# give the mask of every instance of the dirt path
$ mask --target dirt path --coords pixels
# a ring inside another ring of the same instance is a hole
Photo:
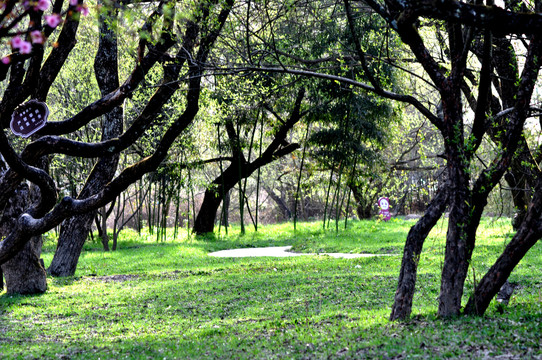
[[[325,255],[336,258],[356,258],[367,257],[386,256],[390,256],[390,254],[360,254],[338,253],[321,253],[317,254],[311,253],[295,253],[289,251],[293,246],[283,246],[279,247],[248,248],[225,250],[209,253],[209,256],[220,257],[285,257],[300,256],[321,255]]]

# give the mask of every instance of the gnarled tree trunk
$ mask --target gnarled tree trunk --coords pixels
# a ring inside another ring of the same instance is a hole
[[[42,236],[34,236],[27,242],[22,250],[11,259],[2,265],[2,270],[6,280],[6,289],[7,293],[30,294],[36,294],[45,292],[47,288],[46,273],[40,258],[42,243]],[[16,224],[17,219],[29,205],[31,199],[29,187],[26,183],[21,183],[13,193],[5,207],[0,220],[0,237],[6,236]]]
[[[62,224],[55,254],[48,271],[53,276],[73,276],[84,244],[87,238],[97,210],[67,219]],[[102,14],[100,18],[100,31],[99,46],[94,65],[96,76],[102,95],[108,94],[119,86],[117,55],[117,38],[114,27],[111,23],[116,17],[116,10],[109,10],[106,14]],[[119,155],[115,154],[101,158],[93,169],[83,189],[78,198],[85,198],[96,193],[113,178],[118,164]],[[104,116],[102,140],[111,139],[121,135],[123,127],[123,107],[118,107]]]

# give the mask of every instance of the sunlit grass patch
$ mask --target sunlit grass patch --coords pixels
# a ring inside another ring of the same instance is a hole
[[[503,355],[509,358],[539,358],[542,354],[542,300],[540,270],[542,266],[542,250],[539,243],[526,257],[510,278],[519,285],[508,306],[503,311],[492,303],[485,318],[460,318],[446,321],[435,318],[438,301],[446,220],[441,221],[427,239],[421,259],[413,309],[413,317],[409,322],[389,323],[388,318],[393,300],[401,259],[402,247],[409,229],[415,222],[395,219],[390,222],[366,221],[350,222],[347,230],[323,229],[321,222],[300,223],[295,232],[291,223],[261,227],[257,234],[250,229],[242,236],[236,226],[214,237],[195,237],[185,233],[177,238],[157,242],[154,235],[129,231],[121,235],[118,251],[103,253],[99,241],[87,243],[74,278],[48,278],[49,291],[41,296],[16,296],[0,295],[0,358],[89,359],[267,359],[302,358],[315,359],[340,358],[489,358]],[[293,245],[299,252],[368,252],[392,254],[384,257],[349,259],[335,259],[328,256],[310,256],[286,258],[216,258],[207,256],[209,252],[221,249]],[[510,237],[509,223],[484,219],[472,265],[477,280],[494,260]],[[467,297],[474,282],[472,268],[464,291]],[[47,265],[54,252],[48,250],[43,254]]]

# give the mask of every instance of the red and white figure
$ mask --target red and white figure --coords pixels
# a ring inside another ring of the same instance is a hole
[[[384,219],[382,220],[387,221],[391,219],[391,214],[389,210],[389,198],[385,197],[382,197],[378,199],[378,206],[379,206],[381,210],[380,209],[379,215]]]
[[[12,115],[12,118],[10,124],[11,129],[14,134],[25,138],[30,136],[45,126],[50,111],[45,103],[35,100],[31,100],[17,107]]]

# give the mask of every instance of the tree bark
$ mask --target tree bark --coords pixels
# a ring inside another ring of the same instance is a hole
[[[441,100],[443,112],[445,148],[447,163],[448,186],[450,210],[444,261],[441,278],[438,314],[443,317],[457,316],[460,312],[464,281],[465,281],[474,244],[469,243],[470,238],[468,232],[471,228],[471,199],[469,165],[466,160],[467,156],[464,146],[463,117],[460,88],[449,78],[444,84],[444,88],[441,92]]]
[[[441,187],[438,191],[434,198],[429,205],[424,215],[409,231],[403,252],[403,256],[398,284],[390,319],[392,321],[402,319],[406,319],[410,316],[417,275],[417,269],[421,253],[425,239],[442,215],[446,208],[448,196],[445,187]]]
[[[6,291],[10,294],[37,294],[45,292],[47,288],[46,273],[41,260],[40,259],[42,243],[42,236],[32,236],[26,243],[23,249],[11,259],[2,265],[2,270],[6,280]],[[0,237],[6,236],[16,224],[17,219],[28,207],[31,200],[29,186],[25,183],[21,183],[17,189],[12,193],[0,220]]]
[[[67,219],[62,224],[55,254],[48,271],[53,276],[74,276],[84,243],[87,238],[97,210]],[[96,76],[102,95],[109,93],[119,86],[117,55],[117,37],[115,31],[110,22],[116,20],[116,10],[110,10],[100,16],[100,31],[99,46],[94,65]],[[85,198],[96,193],[113,178],[118,164],[119,155],[115,154],[101,158],[95,166],[78,198]],[[103,125],[102,140],[111,139],[121,135],[123,127],[123,107],[118,107],[104,116]],[[107,238],[107,229],[105,229],[102,241]]]
[[[102,215],[101,219],[102,235],[102,239],[101,239],[104,250],[105,251],[109,251],[109,239],[107,231],[107,217],[108,219],[107,213],[107,209],[105,206],[101,208]]]
[[[273,201],[277,204],[283,214],[284,219],[289,219],[292,217],[292,213],[286,204],[285,201],[270,188],[269,187],[264,185],[263,188],[269,195]]]
[[[542,236],[542,222],[540,219],[542,215],[542,192],[539,186],[528,209],[525,219],[514,236],[501,255],[480,281],[476,287],[475,291],[470,297],[465,308],[464,313],[468,315],[483,315],[492,300],[506,281],[515,267],[531,247],[535,245]]]
[[[223,226],[227,228],[229,225],[229,209],[231,201],[231,193],[227,192],[224,196],[222,213],[221,218],[221,226]]]

